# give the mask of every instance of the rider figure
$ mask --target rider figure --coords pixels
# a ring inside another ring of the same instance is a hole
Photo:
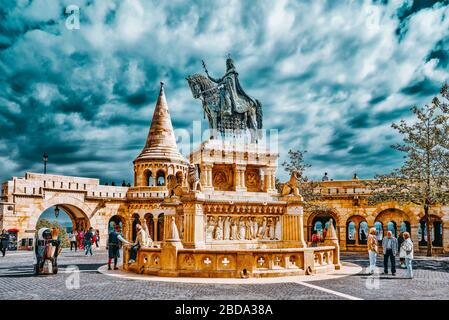
[[[229,56],[226,61],[226,65],[227,69],[225,74],[221,79],[216,79],[210,76],[203,61],[203,65],[207,75],[210,80],[218,85],[220,89],[220,104],[222,107],[222,113],[226,115],[232,115],[232,111],[237,109],[237,101],[236,78],[238,77],[238,73],[236,71],[232,60]]]

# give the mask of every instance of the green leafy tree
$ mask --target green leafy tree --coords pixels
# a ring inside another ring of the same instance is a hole
[[[403,143],[391,147],[405,154],[403,166],[390,173],[382,175],[377,175],[373,181],[367,183],[372,192],[367,201],[372,204],[388,201],[397,201],[401,203],[412,203],[419,206],[423,209],[427,236],[427,255],[432,256],[431,226],[433,222],[429,213],[433,206],[449,204],[449,144],[448,140],[449,132],[449,101],[448,86],[444,85],[441,90],[442,101],[437,96],[433,99],[431,104],[424,107],[413,107],[411,110],[415,116],[415,121],[410,124],[403,120],[398,123],[391,124],[403,137]]]
[[[47,219],[39,219],[36,225],[36,232],[41,228],[55,228],[59,230],[59,235],[61,242],[61,246],[64,247],[69,247],[70,243],[68,235],[65,227],[61,226],[57,221],[51,221]]]

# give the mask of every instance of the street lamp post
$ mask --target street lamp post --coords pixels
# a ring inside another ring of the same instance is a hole
[[[58,206],[55,206],[54,211],[55,218],[57,219],[59,215],[60,210]]]
[[[46,174],[47,170],[48,155],[46,152],[43,154],[44,168],[44,174]]]

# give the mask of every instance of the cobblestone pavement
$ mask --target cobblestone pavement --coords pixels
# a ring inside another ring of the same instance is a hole
[[[298,283],[254,284],[198,284],[143,281],[115,278],[100,273],[96,270],[106,262],[107,254],[105,250],[96,250],[93,257],[86,256],[81,252],[72,252],[65,250],[60,257],[59,262],[60,272],[56,275],[33,276],[32,254],[28,252],[8,252],[5,258],[0,257],[0,299],[63,299],[67,300],[78,299],[100,300],[109,299],[212,299],[260,299],[275,300],[279,299],[312,300],[346,299],[344,294],[364,299],[449,299],[449,258],[418,259],[414,262],[415,278],[411,280],[402,278],[406,272],[399,269],[397,277],[387,276],[378,276],[367,286],[368,275],[358,274],[338,279],[308,282],[309,285]],[[367,256],[358,254],[344,254],[341,260],[355,263],[363,267],[367,267]],[[70,266],[79,267],[79,288],[68,289],[67,282],[73,287],[73,273],[67,272]]]

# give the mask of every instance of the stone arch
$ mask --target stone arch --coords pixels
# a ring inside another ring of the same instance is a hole
[[[137,234],[137,230],[136,228],[137,224],[140,224],[140,217],[138,213],[134,213],[132,216],[131,234],[131,238],[133,242],[136,240]]]
[[[46,200],[39,205],[35,206],[34,214],[33,219],[29,219],[28,224],[28,230],[34,230],[37,222],[43,212],[52,207],[58,206],[61,209],[66,212],[72,221],[72,225],[77,229],[81,228],[85,229],[91,227],[90,217],[92,213],[92,209],[88,206],[82,201],[74,197],[64,194],[65,195],[55,196],[50,198]]]
[[[431,238],[433,247],[443,247],[443,236],[444,224],[442,218],[437,215],[430,214],[430,218]],[[427,237],[426,222],[424,216],[420,220],[418,228],[418,234],[419,246],[427,246]]]
[[[157,227],[157,240],[159,241],[163,241],[164,237],[164,220],[165,216],[164,213],[160,213],[157,217],[158,218]]]
[[[419,219],[417,214],[409,206],[401,206],[396,202],[384,202],[375,207],[375,209],[370,216],[374,217],[374,222],[376,221],[378,216],[385,211],[391,210],[392,211],[396,210],[401,212],[402,213],[406,216],[406,221],[408,221],[412,224],[418,223]]]
[[[367,232],[366,230],[368,225],[367,220],[364,216],[356,214],[355,215],[349,216],[346,221],[346,241],[347,245],[366,244]],[[350,230],[352,225],[355,230]],[[362,229],[360,228],[362,224]]]
[[[156,174],[156,185],[159,186],[165,186],[166,184],[166,174],[165,170],[161,169],[159,169]]]
[[[153,175],[151,168],[148,168],[144,170],[143,174],[144,178],[145,186],[154,186]]]
[[[146,213],[144,216],[144,218],[146,222],[148,228],[149,234],[152,240],[155,240],[155,232],[154,215],[151,213]]]
[[[412,217],[409,216],[404,210],[397,208],[388,208],[381,211],[377,214],[375,218],[375,222],[379,222],[382,223],[383,231],[383,235],[386,235],[389,230],[394,232],[393,236],[397,236],[400,230],[399,229],[402,223],[405,222],[411,224]]]
[[[337,237],[339,238],[339,232],[340,221],[338,213],[334,210],[318,210],[320,211],[315,211],[310,214],[307,220],[307,237],[308,241],[311,241],[312,235],[314,231],[314,229],[318,222],[324,227],[328,222],[331,217],[333,219],[333,223],[337,233]]]

